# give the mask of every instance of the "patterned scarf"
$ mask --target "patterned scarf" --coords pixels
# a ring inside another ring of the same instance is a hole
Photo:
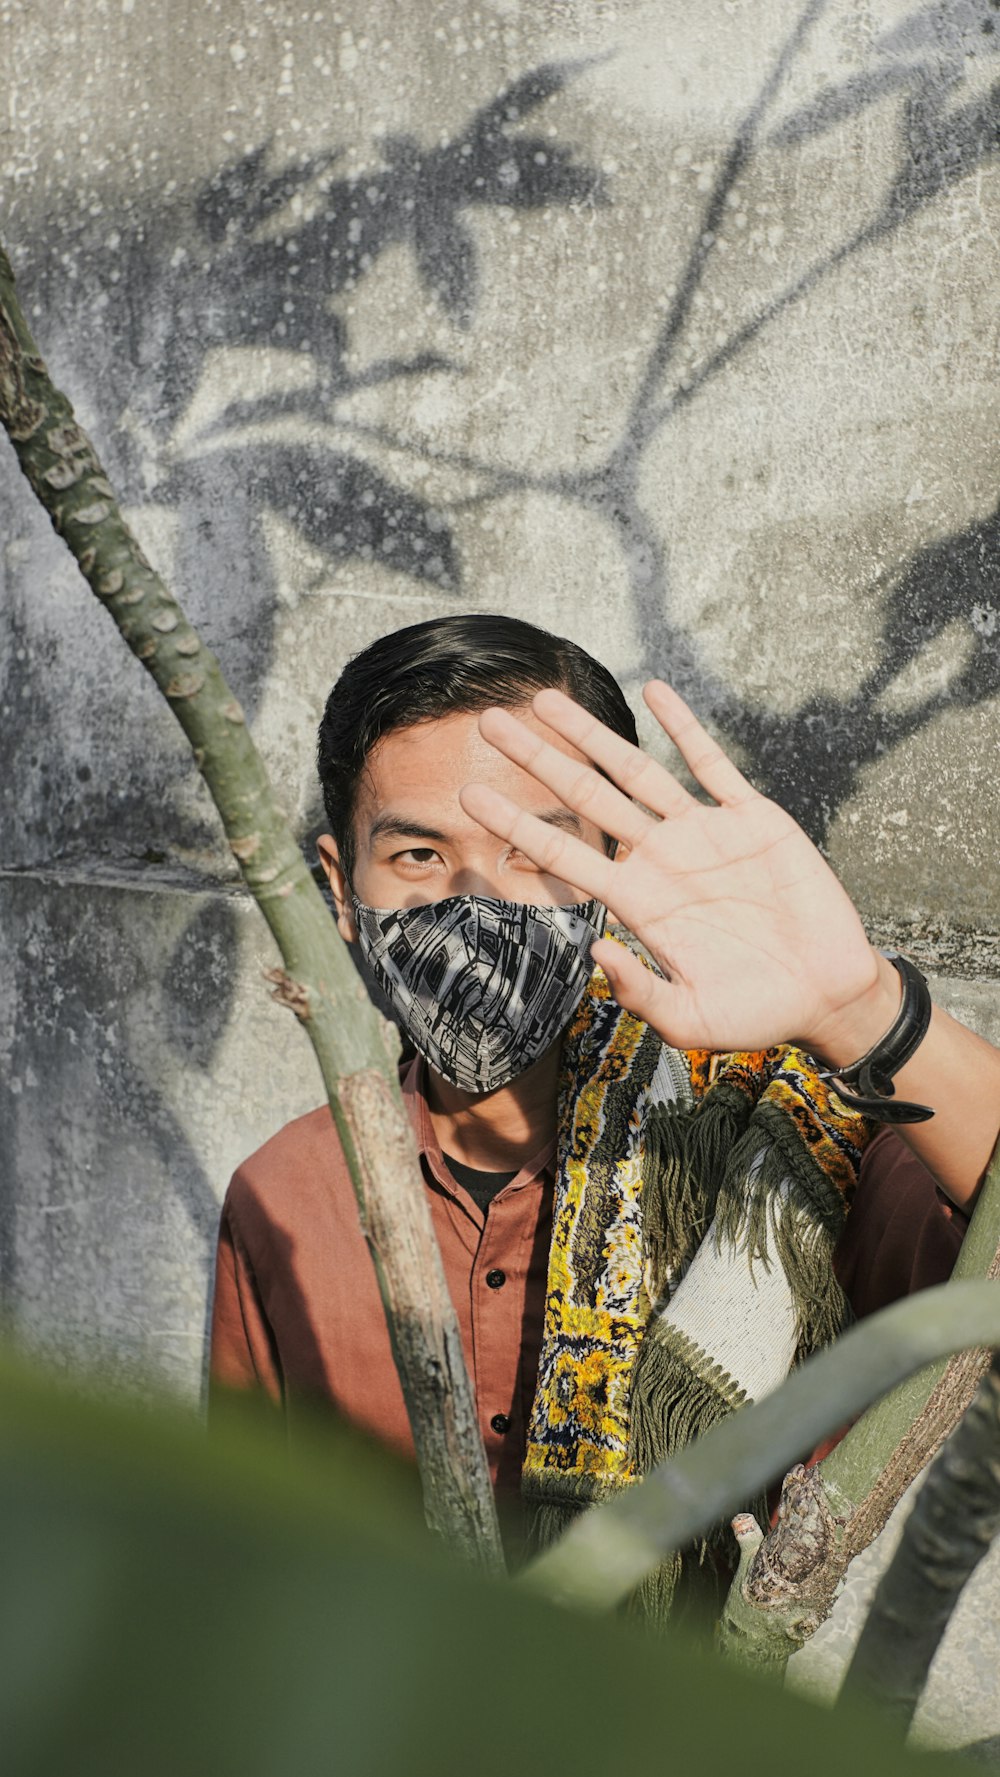
[[[849,1311],[830,1264],[872,1127],[839,1105],[808,1056],[793,1047],[731,1055],[676,1051],[613,1000],[605,975],[596,969],[567,1034],[560,1099],[557,1172],[544,1330],[522,1482],[536,1547],[553,1540],[576,1512],[633,1481],[735,1408],[776,1388],[794,1364],[841,1331]],[[691,1556],[672,1560],[642,1588],[635,1607],[660,1619],[669,1610],[679,1578],[690,1580]],[[731,1541],[727,1526],[694,1552],[698,1564]]]

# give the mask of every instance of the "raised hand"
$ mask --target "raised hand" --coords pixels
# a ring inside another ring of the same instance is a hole
[[[495,790],[472,783],[461,792],[462,806],[473,819],[526,854],[535,864],[604,902],[611,913],[643,943],[664,973],[661,980],[618,944],[603,939],[592,948],[619,1001],[679,1048],[754,1049],[792,1040],[843,1066],[892,1020],[900,993],[894,969],[871,947],[849,897],[812,843],[785,810],[756,792],[672,688],[653,680],[643,691],[648,706],[714,803],[697,800],[666,770],[555,689],[536,694],[532,706],[539,719],[585,755],[599,771],[553,747],[503,709],[486,710],[478,724],[485,739],[555,793],[564,804],[621,842],[614,859],[523,810]]]

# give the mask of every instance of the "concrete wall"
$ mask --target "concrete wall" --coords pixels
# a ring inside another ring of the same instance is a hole
[[[1000,444],[995,401],[1000,261],[996,0],[698,0],[347,0],[310,6],[270,0],[0,0],[2,230],[43,349],[92,432],[147,549],[221,656],[305,843],[318,821],[310,755],[320,703],[347,655],[387,629],[448,609],[504,609],[542,622],[596,649],[634,694],[652,670],[672,676],[766,787],[822,840],[873,928],[932,968],[940,996],[997,1037]],[[260,984],[271,943],[242,896],[182,739],[0,451],[3,1006],[3,1265],[7,1315],[31,1342],[131,1379],[151,1372],[197,1394],[215,1215],[237,1159],[318,1096],[311,1052]]]

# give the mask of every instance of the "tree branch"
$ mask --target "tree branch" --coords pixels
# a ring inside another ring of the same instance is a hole
[[[905,1737],[927,1678],[928,1671],[962,1589],[1000,1531],[1000,1355],[996,1355],[972,1403],[932,1465],[905,1524],[900,1545],[880,1581],[840,1694],[846,1700],[862,1697],[874,1700]]]
[[[122,518],[112,487],[67,398],[53,386],[18,303],[11,266],[0,247],[0,415],[29,483],[129,646],[157,684],[183,729],[218,810],[234,857],[276,940],[285,964],[276,994],[295,1011],[314,1047],[354,1184],[361,1220],[375,1267],[415,1442],[429,1524],[471,1559],[499,1573],[502,1559],[493,1497],[462,1347],[420,1178],[417,1150],[395,1077],[394,1036],[370,1004],[277,803],[243,715],[215,659],[149,562]]]

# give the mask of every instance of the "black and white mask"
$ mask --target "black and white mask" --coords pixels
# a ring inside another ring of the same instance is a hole
[[[386,910],[353,903],[360,945],[394,1011],[418,1052],[448,1081],[469,1093],[484,1094],[507,1084],[539,1058],[569,1024],[591,975],[590,946],[603,933],[607,910],[596,900],[565,906],[535,906],[475,895],[463,895],[408,909]]]

